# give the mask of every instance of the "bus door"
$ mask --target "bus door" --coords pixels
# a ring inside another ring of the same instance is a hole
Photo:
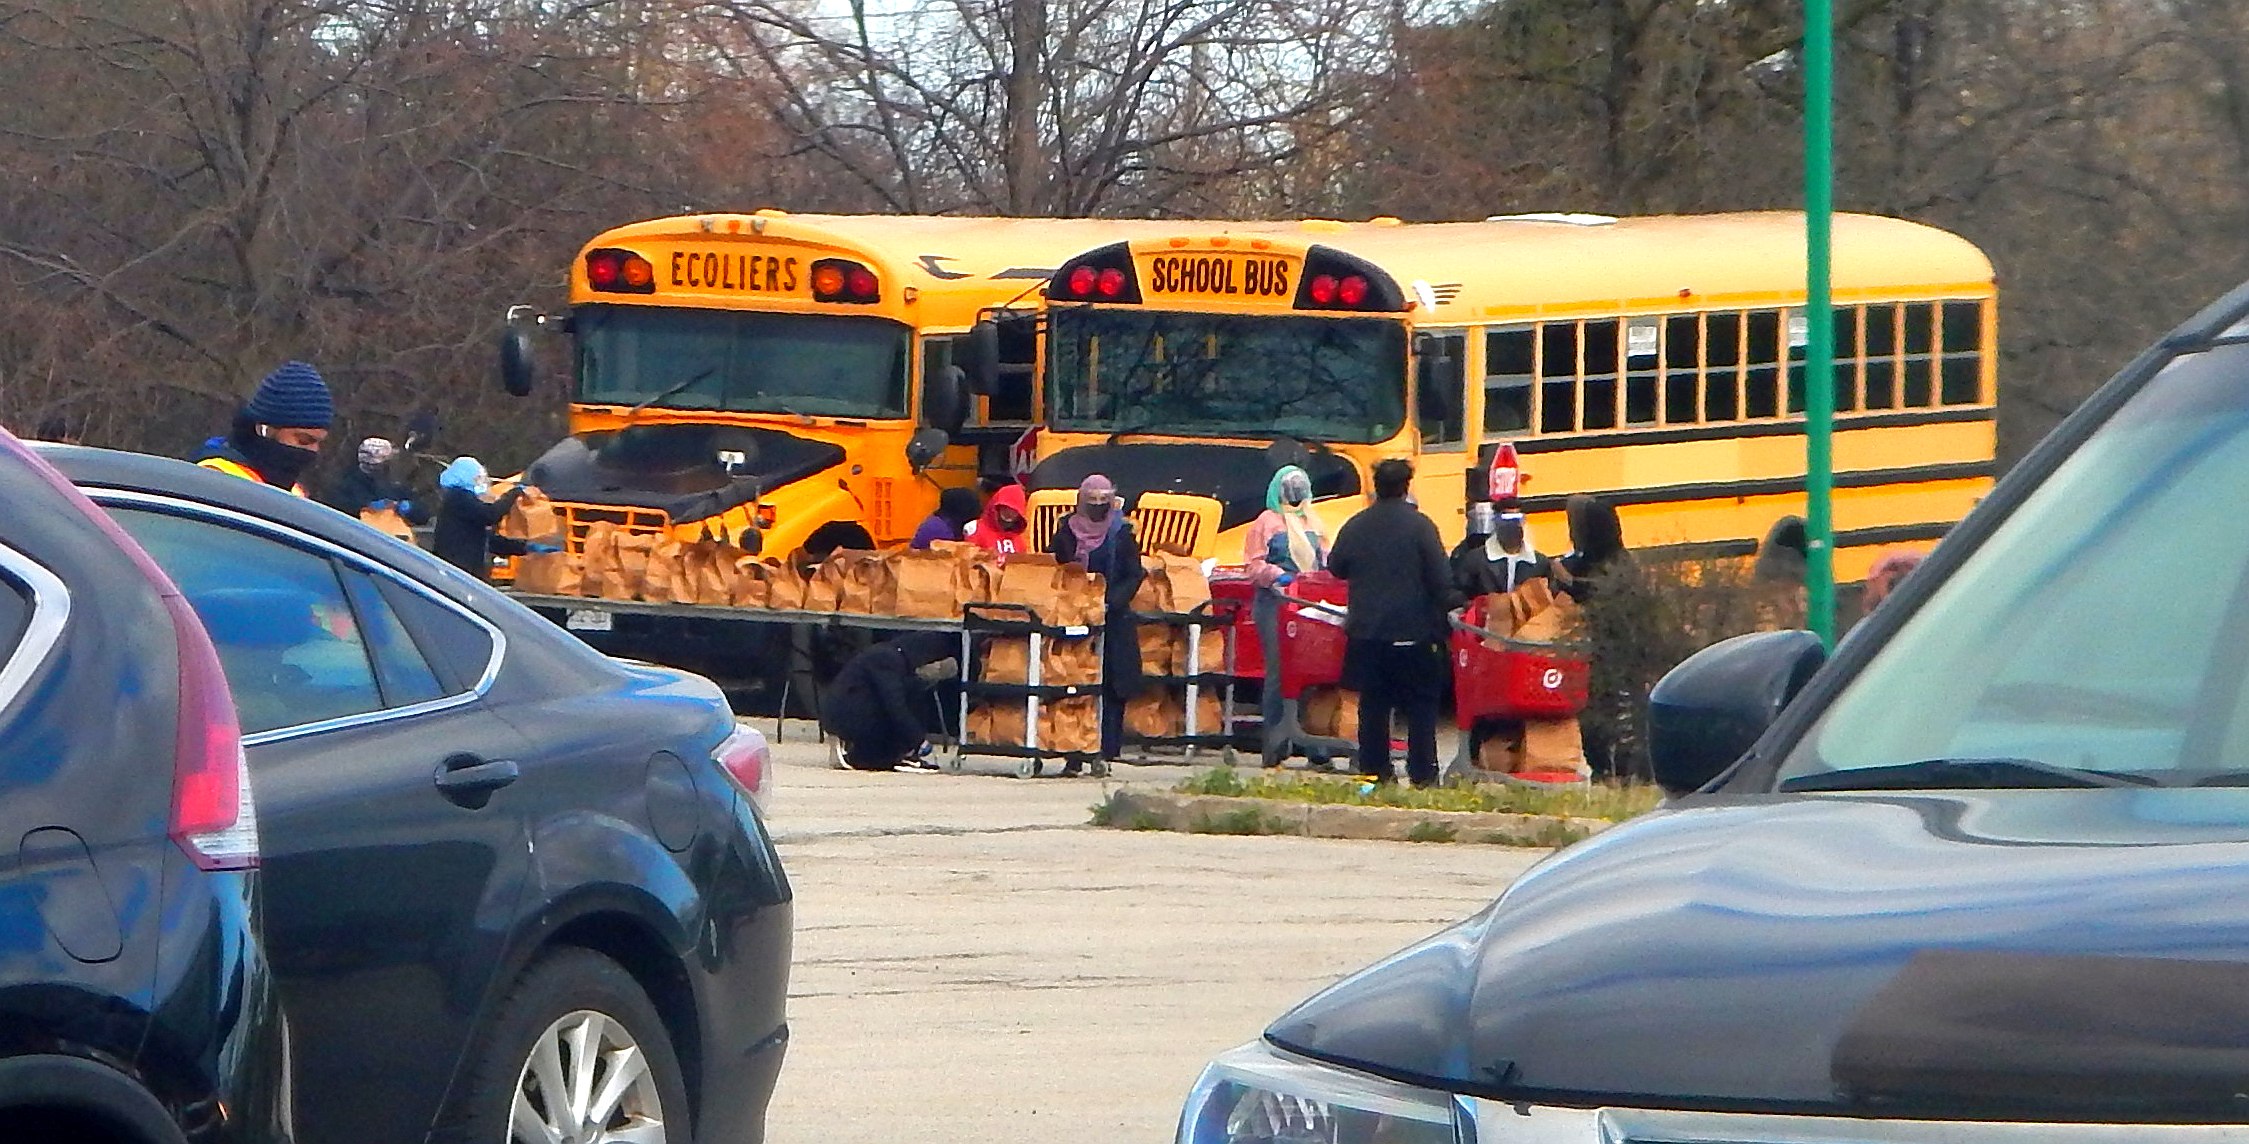
[[[1421,331],[1415,338],[1414,406],[1419,448],[1415,461],[1414,495],[1424,513],[1435,523],[1448,545],[1457,542],[1464,533],[1466,520],[1465,477],[1471,458],[1467,447],[1468,397],[1466,390],[1468,340],[1464,330]]]

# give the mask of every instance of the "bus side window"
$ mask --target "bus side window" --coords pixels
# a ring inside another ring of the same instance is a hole
[[[1464,420],[1465,334],[1425,334],[1417,338],[1417,420],[1424,447],[1459,447],[1464,441]]]
[[[1484,430],[1487,435],[1512,435],[1530,430],[1532,386],[1535,374],[1533,330],[1525,329],[1489,331],[1486,341],[1486,360]]]
[[[1911,408],[1924,408],[1936,404],[1935,374],[1937,363],[1937,305],[1930,303],[1911,303],[1904,306],[1905,324],[1903,406]]]
[[[1708,314],[1706,320],[1706,375],[1703,406],[1704,420],[1715,422],[1738,420],[1741,416],[1741,369],[1744,359],[1742,342],[1745,331],[1742,314],[1734,312]]]
[[[1900,331],[1895,304],[1882,303],[1865,306],[1862,326],[1866,372],[1864,410],[1888,410],[1898,408],[1900,381],[1898,343]]]
[[[1982,367],[1981,354],[1985,304],[1980,301],[1951,301],[1942,304],[1941,334],[1940,397],[1944,405],[1974,404],[1982,399]]]
[[[1782,378],[1780,369],[1787,346],[1783,328],[1783,317],[1780,311],[1754,311],[1747,314],[1748,342],[1743,416],[1747,418],[1773,418],[1780,415]]]
[[[1670,316],[1664,320],[1662,398],[1664,423],[1674,425],[1694,424],[1702,419],[1697,381],[1702,367],[1703,316],[1696,314]]]
[[[1033,315],[1002,314],[997,321],[999,376],[998,384],[988,400],[989,420],[995,423],[1028,423],[1034,419],[1037,383],[1037,320]]]
[[[1540,427],[1540,433],[1569,433],[1577,429],[1578,323],[1564,321],[1544,323],[1539,330]]]
[[[1632,425],[1648,425],[1657,422],[1662,365],[1662,320],[1657,317],[1630,318],[1625,324],[1626,339],[1624,360],[1625,422]]]
[[[922,338],[921,376],[925,394],[929,379],[936,377],[952,364],[954,338],[932,335]],[[980,403],[970,400],[969,405],[970,411],[968,424],[979,424],[984,420],[976,415],[975,410]]]
[[[1582,428],[1588,430],[1617,428],[1618,423],[1618,388],[1622,363],[1621,322],[1611,319],[1584,321],[1581,325],[1583,412]]]

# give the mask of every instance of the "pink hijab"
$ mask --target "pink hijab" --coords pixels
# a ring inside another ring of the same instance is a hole
[[[1083,563],[1106,541],[1115,522],[1118,509],[1113,482],[1103,474],[1091,474],[1082,481],[1078,491],[1078,508],[1066,519],[1077,544],[1078,562]],[[1088,503],[1108,503],[1110,509],[1097,520],[1086,513]]]

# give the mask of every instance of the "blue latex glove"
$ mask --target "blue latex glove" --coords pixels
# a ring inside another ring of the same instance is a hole
[[[562,551],[560,546],[549,544],[532,542],[526,545],[527,552],[533,554],[552,554]]]
[[[1296,574],[1292,572],[1284,572],[1275,581],[1276,586],[1280,586],[1284,587],[1292,583],[1296,578]]]
[[[396,502],[389,499],[372,501],[366,508],[370,511],[382,511],[398,507]]]

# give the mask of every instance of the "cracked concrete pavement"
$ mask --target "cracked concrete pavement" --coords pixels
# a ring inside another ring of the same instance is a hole
[[[1544,852],[1494,847],[1124,832],[1086,827],[1101,780],[837,772],[800,724],[776,747],[777,789],[768,817],[796,892],[796,941],[790,1005],[793,1040],[770,1115],[768,1138],[776,1144],[935,1144],[1058,1135],[1084,1144],[1160,1144],[1172,1135],[1181,1098],[1208,1056],[1249,1039],[1293,1001],[1478,909]],[[1188,772],[1183,767],[1121,767],[1112,782],[1170,784]]]

